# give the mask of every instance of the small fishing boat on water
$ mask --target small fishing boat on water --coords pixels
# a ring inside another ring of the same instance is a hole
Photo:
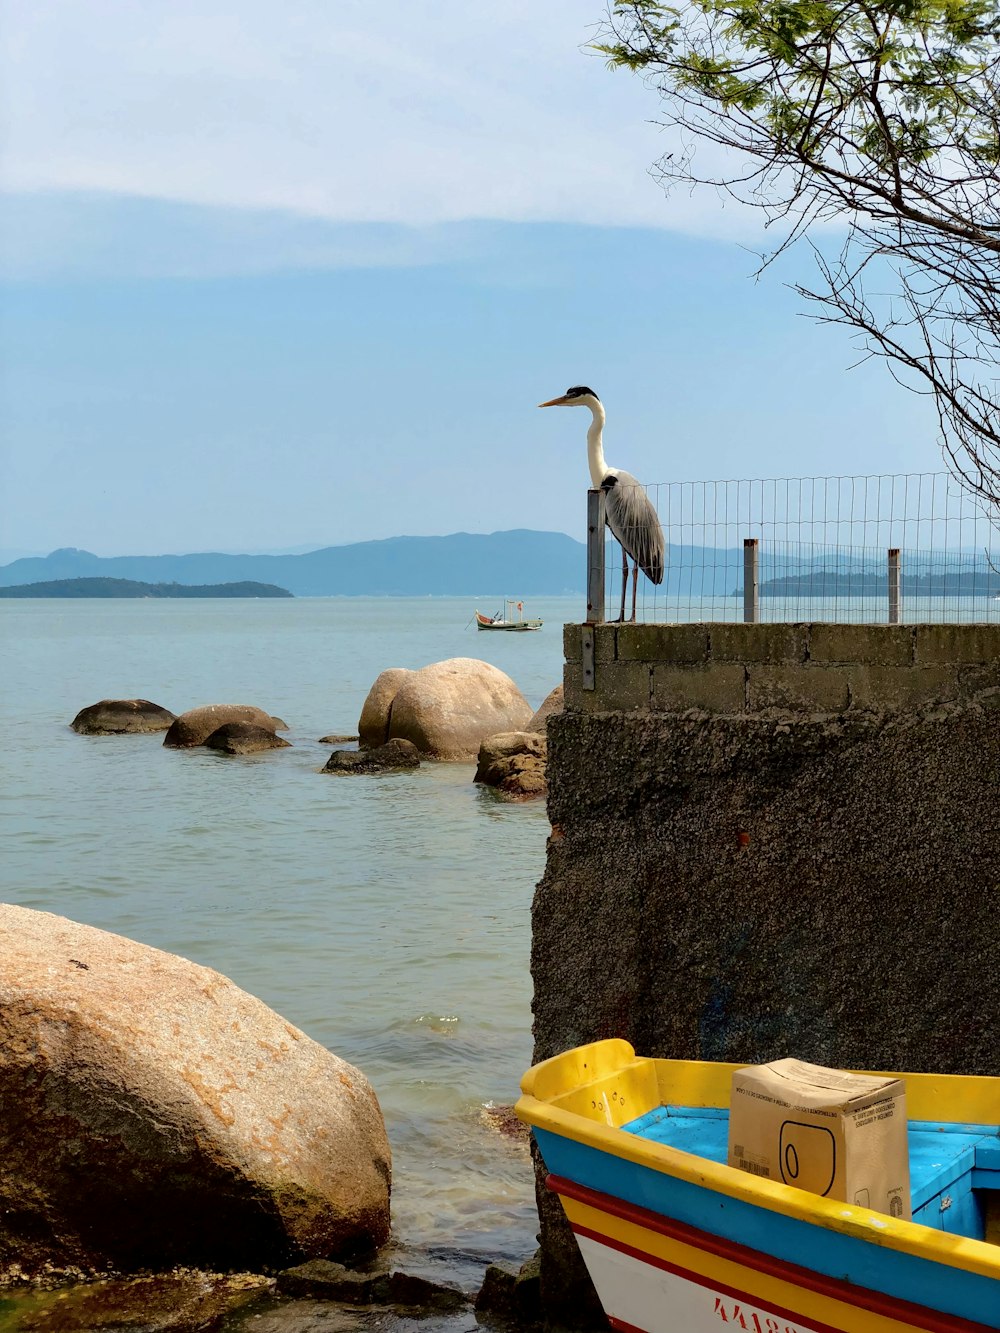
[[[523,603],[512,599],[506,599],[504,611],[498,611],[493,617],[485,616],[476,609],[475,618],[478,630],[512,631],[517,632],[521,631],[540,630],[543,624],[541,619],[525,619],[523,615]]]
[[[547,1184],[560,1198],[612,1327],[625,1333],[707,1333],[729,1327],[760,1333],[981,1333],[1000,1327],[1000,1078],[905,1074],[912,1221],[832,1199],[726,1165],[730,1092],[736,1064],[640,1058],[624,1040],[608,1040],[567,1051],[528,1070],[515,1111],[533,1129],[548,1175]]]

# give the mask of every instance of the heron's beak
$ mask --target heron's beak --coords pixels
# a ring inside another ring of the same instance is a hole
[[[537,405],[542,408],[559,405],[564,405],[569,401],[565,395],[547,401]]]

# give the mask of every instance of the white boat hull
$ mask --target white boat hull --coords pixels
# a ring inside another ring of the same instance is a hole
[[[702,1279],[658,1266],[605,1245],[593,1239],[577,1235],[579,1247],[603,1307],[613,1327],[625,1333],[716,1333],[727,1326],[752,1333],[825,1333],[785,1311],[766,1308],[737,1293],[721,1290]]]

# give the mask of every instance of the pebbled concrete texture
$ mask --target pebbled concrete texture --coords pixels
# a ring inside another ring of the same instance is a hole
[[[626,1037],[642,1055],[757,1063],[788,1055],[830,1066],[1000,1075],[1000,855],[1000,626],[599,626],[616,648],[586,698],[571,680],[577,665],[567,662],[566,710],[548,722],[549,815],[554,829],[532,911],[535,1061],[600,1037]],[[588,1282],[557,1201],[540,1188],[542,1298],[549,1316],[582,1328],[594,1317]],[[747,690],[717,693],[721,706],[679,707],[706,673],[743,670]],[[620,666],[633,670],[642,661],[654,682],[644,707],[610,679]],[[688,676],[688,686],[662,695],[657,709],[656,678]]]
[[[564,835],[551,843],[533,909],[536,1058],[600,1037],[625,1036],[645,1054],[754,1062],[788,1054],[826,1064],[1000,1074],[1000,1051],[986,1014],[1000,1015],[1000,916],[996,913],[1000,882],[1000,714],[995,709],[955,708],[917,717],[805,719],[791,724],[768,719],[564,714],[549,723],[550,817]]]

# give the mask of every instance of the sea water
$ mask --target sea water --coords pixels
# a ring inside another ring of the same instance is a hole
[[[537,599],[526,608],[545,628],[524,634],[476,633],[469,599],[327,599],[278,600],[7,600],[0,602],[0,677],[5,723],[0,758],[2,899],[113,931],[217,969],[370,1077],[382,1105],[394,1153],[393,1236],[410,1263],[474,1287],[491,1259],[522,1260],[536,1247],[533,1179],[526,1143],[498,1132],[488,1110],[512,1104],[531,1055],[529,903],[543,869],[548,824],[543,802],[512,804],[473,784],[474,765],[424,763],[419,770],[375,776],[323,774],[331,733],[354,734],[365,694],[380,671],[461,656],[480,657],[508,673],[534,708],[561,679],[563,621],[582,618],[580,599]],[[83,737],[68,727],[78,710],[101,699],[145,697],[178,713],[208,703],[253,703],[284,719],[291,748],[245,757],[165,749],[160,735]],[[478,609],[495,613],[497,598]]]
[[[521,1260],[534,1250],[537,1223],[526,1143],[497,1132],[488,1110],[510,1105],[531,1055],[529,903],[543,868],[548,825],[543,801],[512,805],[474,784],[471,764],[430,764],[399,774],[336,776],[320,772],[334,745],[320,737],[355,733],[363,699],[378,673],[389,666],[418,667],[453,656],[478,656],[507,672],[535,707],[562,677],[562,624],[583,619],[582,597],[531,600],[524,612],[546,622],[537,634],[477,633],[472,626],[474,603],[465,599],[99,600],[0,600],[0,695],[4,725],[0,760],[0,898],[128,936],[215,968],[369,1075],[383,1106],[393,1150],[393,1237],[409,1268],[476,1286],[489,1260]],[[104,698],[148,698],[178,713],[208,703],[253,703],[286,720],[292,748],[245,757],[163,749],[162,736],[82,737],[68,726],[78,709]],[[797,603],[793,619],[843,619],[842,606]],[[939,602],[907,606],[907,620],[942,619]],[[714,618],[721,613],[715,603],[687,606],[679,618]],[[496,596],[478,606],[490,614],[502,607]],[[982,619],[972,606],[952,619]]]

